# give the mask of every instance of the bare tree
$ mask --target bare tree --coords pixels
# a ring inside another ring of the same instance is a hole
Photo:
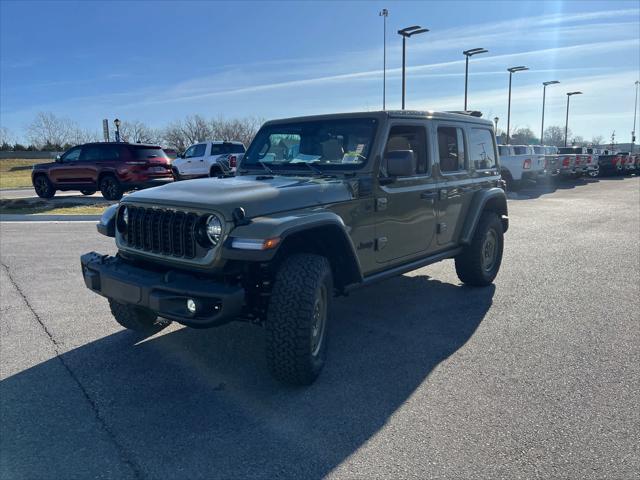
[[[32,122],[27,127],[27,136],[30,143],[40,148],[47,146],[60,146],[71,143],[70,142],[73,131],[78,128],[70,119],[56,117],[52,112],[40,112]]]
[[[10,145],[14,143],[14,138],[12,134],[8,128],[3,126],[1,127],[0,128],[0,145]]]
[[[521,127],[523,128],[514,129],[514,132],[511,136],[511,144],[522,144],[527,145],[533,143],[539,143],[539,139],[535,135],[533,131],[528,127]]]
[[[160,142],[162,136],[160,132],[147,126],[145,123],[137,120],[131,121],[122,121],[120,127],[120,137],[122,141],[133,143],[147,143],[156,144]]]
[[[258,130],[262,124],[264,120],[253,117],[247,117],[238,119],[230,119],[218,118],[212,122],[212,128],[213,138],[217,140],[230,141],[241,141],[246,147],[250,144]]]
[[[571,144],[574,146],[587,146],[588,142],[581,136],[576,136],[572,138]]]
[[[550,126],[545,129],[543,143],[547,145],[562,147],[564,146],[565,137],[564,132],[564,128],[557,126]],[[572,133],[570,129],[568,131],[568,138],[572,138]]]
[[[595,146],[599,146],[603,144],[604,138],[602,135],[592,136],[591,143]]]

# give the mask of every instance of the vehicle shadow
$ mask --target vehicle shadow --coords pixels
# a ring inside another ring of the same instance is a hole
[[[594,183],[596,183],[601,179],[588,177],[581,177],[576,179],[554,178],[543,181],[527,183],[515,192],[509,192],[508,198],[511,200],[529,200],[538,198],[544,195],[551,194],[559,190],[568,190]]]
[[[401,276],[337,299],[333,307],[329,363],[315,385],[305,388],[284,387],[269,377],[264,359],[264,336],[261,328],[239,322],[211,330],[178,329],[146,339],[125,330],[115,333],[28,369],[1,382],[3,429],[1,476],[27,478],[122,477],[114,466],[107,468],[104,442],[87,442],[83,433],[93,421],[103,422],[114,442],[121,446],[119,454],[142,478],[322,478],[372,438],[440,363],[469,341],[491,305],[495,287],[473,288],[444,283],[425,276]],[[60,383],[61,360],[84,388],[86,398],[77,387],[62,389]],[[86,416],[87,405],[92,405],[93,415]]]

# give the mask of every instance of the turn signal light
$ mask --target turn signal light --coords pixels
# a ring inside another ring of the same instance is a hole
[[[237,157],[234,155],[230,155],[229,158],[229,166],[232,168],[236,168],[237,166]]]

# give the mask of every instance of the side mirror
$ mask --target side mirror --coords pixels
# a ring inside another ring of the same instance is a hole
[[[414,175],[416,170],[416,162],[413,150],[399,150],[388,152],[385,158],[388,176],[393,177],[405,177]]]
[[[56,163],[62,163],[62,156],[60,155],[56,155],[55,160]]]

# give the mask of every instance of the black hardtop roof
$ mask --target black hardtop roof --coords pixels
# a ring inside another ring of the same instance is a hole
[[[282,124],[328,120],[356,118],[375,118],[382,121],[391,118],[430,119],[470,122],[493,127],[493,123],[489,120],[477,117],[478,112],[446,112],[407,110],[387,110],[385,111],[353,112],[316,115],[310,116],[302,116],[271,120],[266,122],[265,125]]]

